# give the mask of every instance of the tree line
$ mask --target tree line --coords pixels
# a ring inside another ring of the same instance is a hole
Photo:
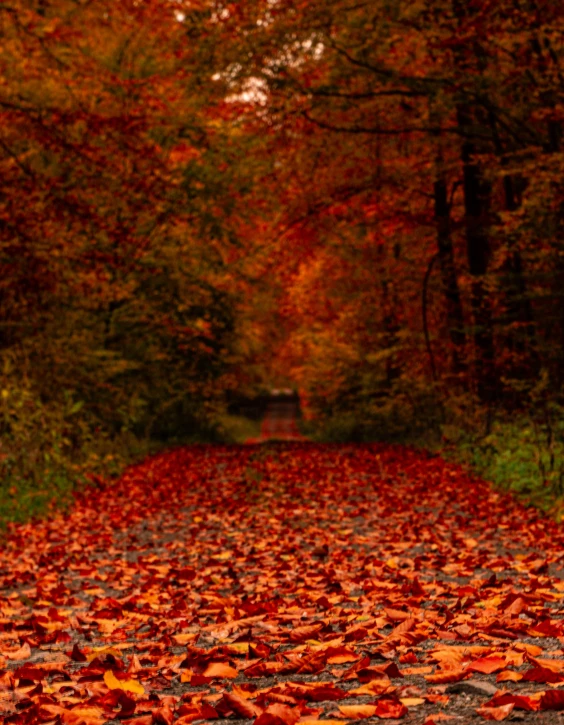
[[[321,424],[346,418],[350,435],[370,435],[370,425],[390,434],[415,426],[440,430],[463,420],[489,434],[496,416],[534,411],[554,427],[564,381],[563,115],[562,8],[549,1],[371,0],[251,0],[241,3],[154,0],[86,3],[75,0],[13,0],[0,9],[3,43],[0,53],[0,161],[3,173],[0,200],[0,354],[2,365],[2,445],[11,461],[31,429],[38,459],[90,449],[103,458],[96,441],[106,440],[108,453],[120,437],[165,439],[198,429],[210,430],[229,401],[254,394],[272,380],[291,381],[299,388],[307,416]]]

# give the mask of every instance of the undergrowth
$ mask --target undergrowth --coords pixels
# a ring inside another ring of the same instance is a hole
[[[205,424],[193,424],[175,436],[157,439],[136,435],[130,430],[113,431],[105,430],[88,416],[81,403],[64,394],[60,399],[45,402],[27,384],[0,388],[0,536],[10,522],[23,522],[48,515],[56,510],[64,510],[72,504],[75,493],[102,480],[116,479],[127,465],[161,449],[195,443],[238,443],[257,435],[258,423],[237,416],[221,415]]]
[[[537,387],[529,392],[526,405],[517,410],[509,410],[501,404],[489,407],[479,403],[474,396],[462,393],[450,397],[428,388],[418,388],[415,384],[408,392],[399,385],[388,394],[373,395],[369,398],[356,398],[354,407],[350,409],[335,407],[302,424],[302,432],[316,442],[384,442],[410,445],[437,453],[452,461],[460,463],[503,490],[510,491],[526,504],[539,508],[559,520],[564,517],[564,407],[555,402],[548,393],[545,381],[541,379]]]

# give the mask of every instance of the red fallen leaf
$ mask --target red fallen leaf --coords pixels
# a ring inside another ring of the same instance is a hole
[[[322,671],[324,669],[326,662],[326,656],[324,651],[317,652],[314,652],[302,659],[299,666],[296,670],[298,674],[315,674]]]
[[[393,661],[385,665],[366,668],[357,671],[356,675],[361,683],[365,683],[375,679],[381,679],[383,674],[391,678],[403,677],[403,675],[397,666]]]
[[[341,699],[345,699],[348,695],[346,691],[331,685],[324,685],[313,687],[309,687],[301,686],[297,684],[291,683],[290,693],[294,693],[301,699],[311,702],[336,701]]]
[[[506,692],[499,692],[492,699],[482,706],[491,708],[509,704],[513,704],[515,708],[527,711],[538,711],[540,707],[540,703],[539,700],[528,696],[513,694]]]
[[[466,670],[478,672],[485,674],[491,674],[505,668],[506,662],[504,658],[494,656],[490,656],[477,659],[467,666]]]
[[[508,704],[495,707],[480,707],[476,709],[477,713],[487,720],[494,721],[503,721],[510,715],[514,708],[514,703],[508,703]]]
[[[202,703],[198,705],[190,705],[186,704],[177,709],[176,714],[180,716],[184,723],[190,723],[196,720],[209,719],[216,719],[218,716],[218,711],[210,705],[206,703]],[[251,717],[246,715],[245,715],[245,717]]]
[[[68,710],[67,708],[60,713],[61,721],[66,725],[102,725],[107,720],[101,709],[93,706],[83,705],[79,705]]]
[[[272,650],[267,644],[259,642],[255,644],[250,642],[249,647],[249,655],[253,657],[260,658],[265,658],[269,656]]]
[[[249,700],[233,693],[223,693],[223,700],[233,712],[242,717],[247,719],[259,717],[263,712],[262,708],[261,708]]]
[[[557,622],[553,622],[547,619],[540,623],[534,625],[530,627],[527,633],[529,636],[548,637],[557,637],[562,636],[562,625]]]
[[[165,706],[157,709],[153,711],[152,716],[152,722],[156,725],[173,725],[174,719],[174,715],[173,711],[170,706],[166,705]]]
[[[177,571],[173,574],[178,581],[192,581],[196,576],[196,571],[189,567]]]
[[[546,690],[540,698],[540,710],[564,710],[564,690]]]
[[[273,714],[264,712],[254,721],[254,725],[286,725],[284,721],[279,717]]]
[[[286,664],[279,662],[260,662],[245,669],[244,674],[248,677],[262,677],[276,674],[286,669]]]
[[[143,668],[137,655],[133,654],[126,672],[127,672],[127,675],[136,674],[145,668]]]
[[[273,703],[266,708],[265,714],[272,715],[279,718],[287,725],[294,725],[300,718],[300,712],[298,708],[293,708],[288,705],[277,703]]]
[[[341,674],[341,679],[346,680],[352,679],[356,678],[356,673],[360,670],[365,669],[369,667],[372,658],[368,656],[364,656],[357,662]]]
[[[357,642],[362,640],[368,636],[368,631],[365,627],[361,626],[356,626],[346,632],[344,640],[347,642]]]
[[[294,629],[290,632],[289,639],[293,642],[298,643],[310,639],[314,639],[316,634],[320,632],[323,627],[323,623],[315,623],[315,624],[298,627]]]
[[[17,680],[29,680],[33,682],[41,682],[46,676],[46,672],[38,668],[32,667],[34,666],[25,665],[24,666],[17,668],[13,673],[14,678]]]
[[[69,654],[70,659],[76,662],[87,662],[87,657],[81,649],[75,643],[72,650]]]
[[[210,683],[212,678],[203,675],[193,674],[190,679],[190,684],[194,686],[205,685]]]
[[[298,699],[289,695],[271,691],[268,694],[268,700],[272,702],[278,702],[282,704],[290,704],[294,705],[298,704]]]
[[[426,597],[427,593],[421,584],[421,583],[416,576],[415,579],[411,582],[410,591],[411,596],[417,598]]]
[[[376,716],[383,719],[387,718],[396,719],[403,717],[408,713],[408,708],[398,700],[394,698],[382,698],[376,702]]]
[[[146,715],[144,715],[125,720],[124,722],[128,725],[152,725],[153,721],[151,713]],[[178,723],[181,721],[179,720],[176,722]]]
[[[135,711],[137,704],[135,700],[129,695],[125,692],[120,692],[118,695],[117,705],[118,703],[121,709],[117,715],[121,720],[121,718],[130,717]]]
[[[526,681],[544,683],[559,683],[564,681],[564,676],[561,674],[545,667],[534,667],[522,673],[522,679]]]
[[[521,613],[527,609],[527,603],[525,599],[521,596],[517,596],[504,610],[503,608],[504,613],[514,616],[517,616]]]

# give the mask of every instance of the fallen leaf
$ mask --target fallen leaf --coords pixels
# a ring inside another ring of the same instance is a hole
[[[509,703],[495,707],[486,707],[484,706],[476,709],[477,713],[487,720],[496,721],[501,721],[506,719],[512,712],[514,708],[514,703]]]
[[[111,690],[121,690],[132,693],[142,695],[145,691],[142,685],[137,681],[132,679],[122,680],[117,679],[111,670],[107,670],[104,674],[103,679],[107,687]]]
[[[232,667],[226,664],[222,663],[211,663],[206,669],[203,673],[204,677],[211,678],[222,678],[233,679],[238,677],[238,671]]]
[[[377,707],[374,705],[342,705],[338,706],[339,711],[348,719],[353,719],[353,720],[369,718],[374,716],[377,711]]]

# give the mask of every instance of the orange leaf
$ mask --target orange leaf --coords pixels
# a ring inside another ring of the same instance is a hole
[[[500,657],[490,656],[492,657],[484,657],[476,660],[469,665],[466,670],[478,672],[485,674],[490,674],[502,670],[506,665],[505,659]]]
[[[339,711],[348,719],[361,719],[373,717],[376,713],[377,709],[375,705],[368,705],[342,705],[338,706]]]
[[[405,676],[410,676],[431,674],[433,671],[433,666],[417,666],[415,667],[410,667],[402,668],[401,672]]]
[[[501,721],[509,717],[515,706],[512,702],[507,704],[495,707],[488,707],[484,706],[476,709],[476,712],[487,720],[494,721]]]
[[[503,682],[508,681],[517,682],[523,679],[523,675],[517,672],[510,670],[506,670],[499,672],[496,678],[496,682]]]
[[[429,682],[435,684],[443,684],[461,681],[466,677],[468,673],[466,669],[458,668],[460,669],[442,670],[430,675],[425,675],[425,679]]]
[[[277,717],[285,723],[285,725],[294,725],[300,718],[300,713],[297,708],[293,708],[288,705],[279,703],[273,703],[266,708],[266,713]]]
[[[223,693],[223,701],[238,715],[247,719],[256,718],[262,714],[263,710],[252,702],[245,698],[233,693]]]
[[[227,664],[223,663],[210,663],[206,669],[203,674],[205,677],[214,678],[225,678],[232,679],[236,678],[239,674],[237,670]]]
[[[308,640],[309,639],[313,639],[316,634],[323,628],[323,623],[315,623],[317,624],[308,625],[296,628],[291,631],[289,636],[291,641],[296,643]]]
[[[103,678],[105,683],[110,690],[114,690],[117,689],[141,695],[144,694],[144,687],[137,681],[132,679],[128,680],[121,680],[117,679],[111,670],[107,670],[104,674]]]
[[[31,657],[31,650],[30,646],[27,642],[16,651],[14,652],[5,652],[5,657],[10,660],[16,661],[20,661],[28,659]]]

